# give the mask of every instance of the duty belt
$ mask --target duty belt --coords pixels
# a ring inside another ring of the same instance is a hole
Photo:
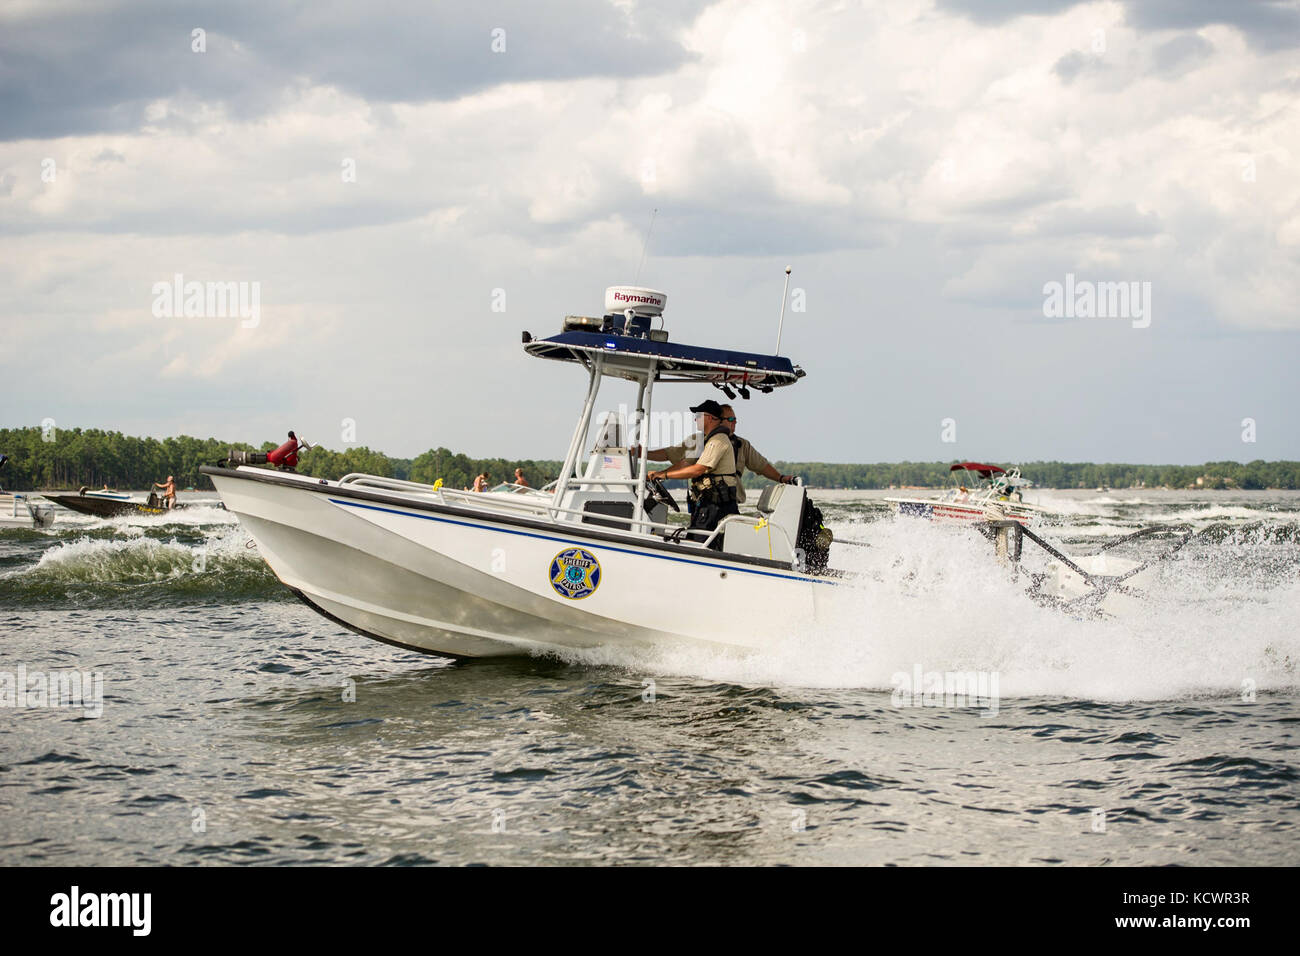
[[[735,485],[728,484],[725,480],[726,475],[708,475],[691,480],[688,491],[693,499],[698,500],[705,492],[726,490],[735,493]]]

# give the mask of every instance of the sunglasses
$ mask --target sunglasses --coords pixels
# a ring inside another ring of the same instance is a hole
[[[728,417],[720,419],[720,420],[729,422],[734,423],[737,421],[737,417]]]

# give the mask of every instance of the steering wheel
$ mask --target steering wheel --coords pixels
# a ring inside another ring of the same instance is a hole
[[[649,498],[650,502],[661,502],[675,512],[680,512],[680,507],[667,490],[660,479],[655,477],[647,477],[647,486],[651,491]]]

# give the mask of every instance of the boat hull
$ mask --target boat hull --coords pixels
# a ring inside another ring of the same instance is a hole
[[[1015,503],[999,502],[994,506],[984,506],[979,504],[916,499],[885,499],[896,507],[898,514],[926,519],[943,523],[966,523],[1008,519],[1027,526],[1042,511]]]
[[[414,650],[460,657],[510,656],[559,649],[646,648],[704,644],[721,650],[766,647],[809,625],[838,586],[832,577],[800,574],[766,561],[749,563],[686,547],[639,543],[632,537],[587,530],[582,526],[513,518],[270,474],[205,468],[229,509],[237,515],[277,578],[322,614],[368,636]],[[562,564],[567,553],[587,565],[589,587],[566,590]]]
[[[45,529],[53,525],[55,519],[54,510],[49,504],[30,500],[26,495],[0,492],[0,527]]]
[[[87,495],[65,494],[48,494],[44,497],[68,509],[96,517],[105,518],[136,514],[155,515],[164,514],[171,510],[182,509],[188,506],[179,503],[171,509],[166,509],[136,502],[94,497]]]

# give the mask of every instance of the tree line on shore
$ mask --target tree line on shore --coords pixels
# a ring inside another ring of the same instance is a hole
[[[198,472],[201,465],[217,463],[231,449],[270,451],[279,443],[251,444],[181,436],[164,439],[131,437],[114,431],[73,428],[47,432],[35,427],[0,430],[0,451],[11,459],[0,476],[0,485],[15,490],[74,490],[82,486],[141,489],[172,474],[180,488],[211,489],[211,483]],[[1213,462],[1192,466],[1035,462],[1021,464],[1023,476],[1044,488],[1119,488],[1300,489],[1300,461]],[[555,460],[476,459],[441,448],[431,449],[413,459],[395,458],[363,446],[337,451],[317,446],[302,456],[298,472],[314,477],[335,479],[354,471],[430,483],[440,479],[450,488],[468,488],[479,473],[486,473],[491,483],[513,480],[516,467],[537,488],[556,477],[563,464]],[[861,464],[776,462],[782,473],[801,475],[807,485],[820,488],[873,489],[912,487],[945,487],[952,484],[948,462],[914,462]]]
[[[271,451],[280,443],[268,441],[258,446],[245,443],[181,436],[163,439],[133,437],[114,431],[74,428],[45,431],[36,427],[0,430],[0,452],[10,458],[0,477],[0,486],[14,490],[75,490],[85,485],[92,488],[144,489],[172,474],[179,488],[212,489],[211,483],[199,471],[200,466],[217,464],[232,448],[247,451]],[[448,487],[470,487],[477,475],[485,472],[493,483],[513,479],[515,469],[520,467],[531,484],[539,486],[557,476],[563,463],[556,461],[476,459],[441,448],[429,450],[414,459],[394,458],[364,446],[337,451],[315,445],[299,459],[298,473],[334,480],[353,471],[431,483],[440,477]]]
[[[1193,465],[1159,465],[1042,461],[1015,464],[1035,487],[1061,489],[1094,488],[1117,488],[1295,489],[1300,488],[1300,462],[1255,460],[1248,463],[1225,461]],[[784,473],[802,475],[806,485],[823,488],[875,489],[910,487],[949,487],[955,482],[949,471],[952,462],[911,462],[868,464],[840,464],[809,462],[777,462],[776,467]],[[1002,467],[1010,468],[1014,463],[998,462]]]

